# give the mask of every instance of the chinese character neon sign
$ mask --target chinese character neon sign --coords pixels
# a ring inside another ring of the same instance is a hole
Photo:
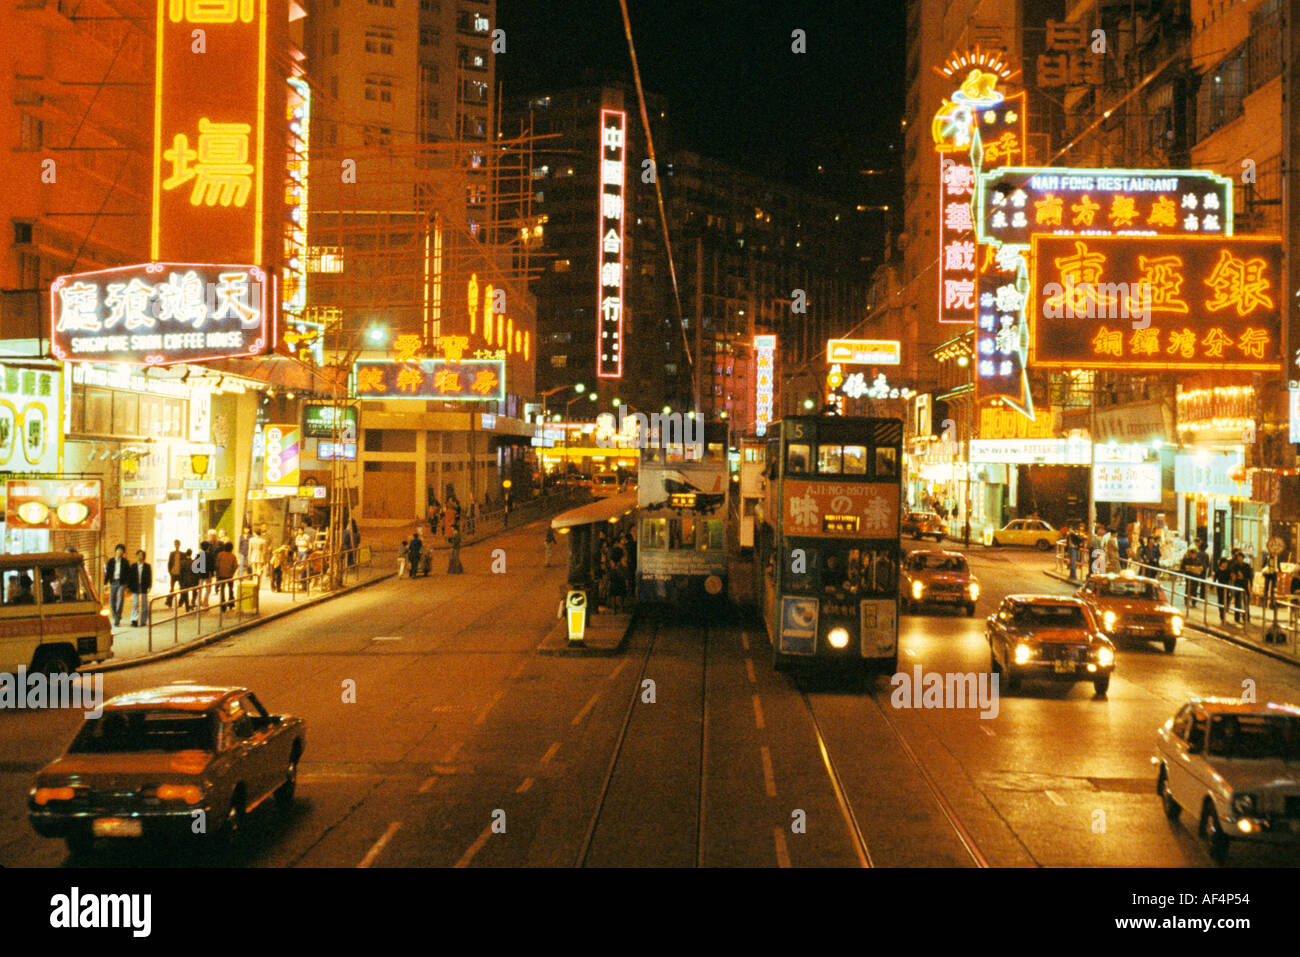
[[[374,360],[361,360],[355,363],[356,395],[361,398],[406,399],[453,401],[505,401],[505,359],[499,359],[425,359],[405,362]]]
[[[624,209],[625,188],[626,112],[602,108],[600,118],[598,243],[597,362],[597,376],[605,378],[622,378],[622,339],[624,300],[623,277]]]
[[[753,343],[755,352],[756,372],[756,398],[755,429],[756,435],[761,436],[766,434],[768,426],[772,420],[774,385],[774,360],[776,345],[776,335],[760,335],[754,337]]]

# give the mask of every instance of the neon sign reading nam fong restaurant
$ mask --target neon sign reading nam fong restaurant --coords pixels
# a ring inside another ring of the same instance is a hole
[[[597,376],[608,378],[622,378],[623,263],[625,175],[626,112],[602,108],[599,174],[598,297]]]
[[[51,351],[56,358],[66,362],[93,361],[159,365],[263,354],[269,350],[268,318],[274,311],[266,274],[257,266],[153,263],[58,277],[51,287]]]

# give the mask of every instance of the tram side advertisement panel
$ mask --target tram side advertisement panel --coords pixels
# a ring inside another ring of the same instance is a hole
[[[721,465],[680,463],[657,468],[643,462],[639,473],[638,496],[642,532],[638,550],[639,599],[654,601],[671,601],[693,598],[724,596],[727,571],[726,532],[728,481],[724,461]]]

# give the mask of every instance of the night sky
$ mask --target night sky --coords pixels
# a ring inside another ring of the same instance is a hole
[[[796,0],[629,0],[629,9],[644,89],[668,97],[674,143],[758,173],[857,202],[900,206],[904,69],[905,6],[902,0],[839,0],[831,3]],[[497,56],[498,77],[508,98],[548,88],[633,80],[618,0],[498,0],[498,25],[507,33],[507,53]],[[807,53],[793,54],[791,32],[797,27],[807,32]],[[862,177],[857,170],[889,168],[890,176]]]

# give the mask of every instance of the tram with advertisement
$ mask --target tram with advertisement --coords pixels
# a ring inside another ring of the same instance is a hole
[[[754,544],[755,515],[765,494],[765,466],[767,441],[764,437],[747,435],[740,439],[740,457],[738,479],[738,541],[742,551],[752,549]]]
[[[900,533],[901,470],[903,424],[900,419],[826,416],[788,417],[770,427],[767,448],[767,490],[755,526],[756,593],[772,646],[775,670],[784,671],[815,662],[869,672],[894,673],[898,664],[898,576],[901,556]]]
[[[640,456],[638,483],[639,537],[637,555],[637,600],[649,604],[692,604],[703,600],[725,602],[728,570],[727,525],[730,482],[727,457],[728,440],[727,423],[690,423],[685,437],[651,432]]]

